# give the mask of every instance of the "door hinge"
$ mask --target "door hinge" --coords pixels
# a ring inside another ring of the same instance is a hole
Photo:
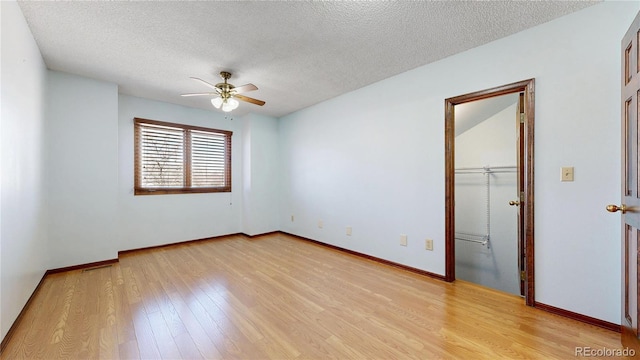
[[[525,117],[526,119],[525,113],[520,113],[520,123],[523,124],[525,123]]]
[[[520,271],[520,279],[521,281],[525,281],[526,276],[525,275],[525,271]]]

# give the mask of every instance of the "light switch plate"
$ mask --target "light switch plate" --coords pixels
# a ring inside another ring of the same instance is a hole
[[[350,226],[346,228],[346,235],[351,236],[352,234],[352,226],[351,228]]]
[[[565,182],[569,182],[574,181],[574,167],[562,167],[561,170],[561,181]]]
[[[400,245],[403,246],[407,246],[407,235],[403,234],[401,234],[400,237]]]

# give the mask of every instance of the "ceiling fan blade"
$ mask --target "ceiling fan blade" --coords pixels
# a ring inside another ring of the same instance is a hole
[[[206,81],[203,80],[199,78],[193,77],[190,78],[194,80],[195,80],[217,91],[219,91],[219,90],[215,85],[211,84]]]
[[[182,94],[180,95],[184,97],[195,96],[217,96],[220,94],[217,92],[207,92],[205,93],[192,93]]]
[[[247,92],[252,91],[258,90],[257,86],[254,85],[250,83],[237,87],[236,87],[232,90],[234,91],[238,94]]]
[[[241,95],[235,94],[237,95],[233,95],[233,97],[238,99],[239,100],[247,102],[261,106],[262,106],[266,103],[264,101]]]

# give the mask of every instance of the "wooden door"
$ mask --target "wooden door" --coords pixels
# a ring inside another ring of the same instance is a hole
[[[622,43],[622,173],[622,202],[621,206],[611,205],[607,206],[607,210],[613,212],[620,211],[622,218],[622,309],[621,320],[623,345],[636,349],[636,353],[640,353],[638,325],[639,317],[638,288],[638,242],[640,238],[640,180],[638,172],[639,151],[638,122],[640,91],[640,64],[638,60],[640,53],[639,42],[640,32],[640,12],[624,37]]]

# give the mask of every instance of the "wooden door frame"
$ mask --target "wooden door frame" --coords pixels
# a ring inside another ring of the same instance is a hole
[[[534,306],[535,302],[534,269],[534,144],[534,93],[535,79],[529,79],[518,82],[445,99],[445,257],[445,281],[451,282],[455,280],[455,175],[455,127],[454,106],[459,104],[514,93],[524,92],[525,112],[524,140],[524,161],[523,168],[524,180],[524,205],[521,209],[524,220],[524,238],[526,260],[525,265],[525,301],[527,305]]]

